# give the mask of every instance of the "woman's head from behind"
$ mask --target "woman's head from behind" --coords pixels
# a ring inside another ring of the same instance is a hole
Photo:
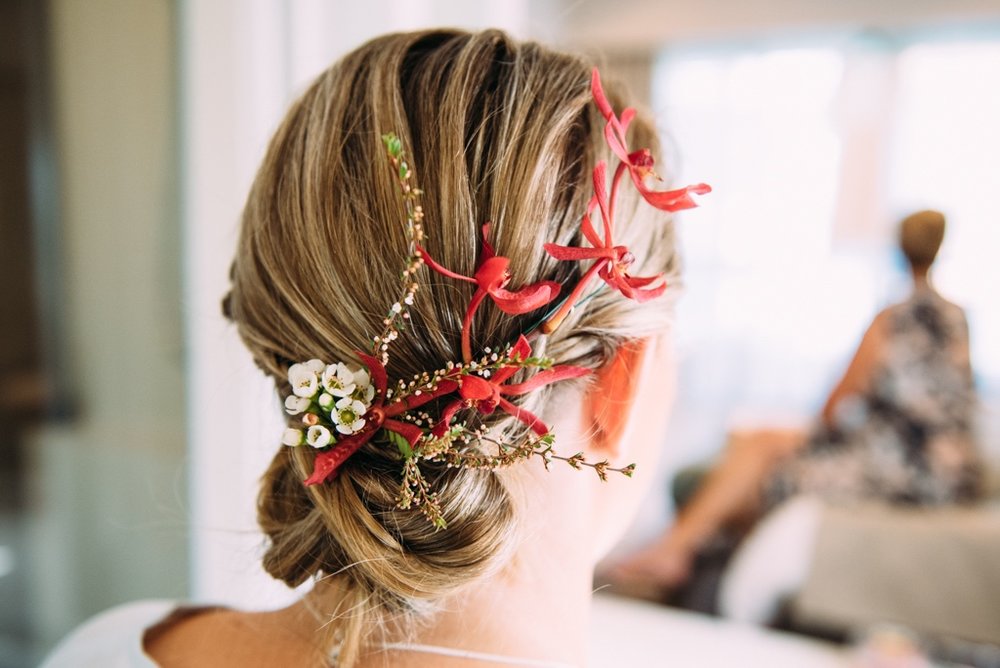
[[[557,261],[543,251],[544,242],[581,246],[580,219],[592,194],[591,174],[598,161],[610,157],[603,135],[605,120],[593,105],[588,64],[530,43],[514,42],[500,32],[435,31],[384,36],[359,48],[326,71],[292,107],[273,140],[246,203],[227,310],[258,365],[288,394],[288,365],[305,359],[355,360],[381,330],[387,310],[399,297],[399,273],[408,251],[405,207],[379,137],[389,131],[399,136],[422,192],[426,252],[456,273],[472,276],[481,257],[481,228],[486,222],[497,253],[510,258],[513,286],[549,280],[572,286],[587,265]],[[515,547],[519,517],[518,502],[504,474],[489,470],[426,464],[425,477],[437,494],[448,528],[440,531],[417,511],[398,509],[400,454],[370,442],[344,463],[336,477],[321,485],[303,486],[316,453],[307,447],[280,449],[266,474],[259,500],[259,520],[270,541],[263,565],[274,576],[293,586],[318,575],[332,576],[352,610],[340,626],[348,662],[368,625],[396,614],[423,611],[439,599],[499,566],[502,556]],[[659,335],[669,325],[670,309],[664,302],[644,306],[606,289],[579,304],[556,331],[533,342],[536,354],[596,371],[608,365],[624,342]],[[461,359],[459,334],[471,291],[424,268],[407,330],[396,340],[388,371],[390,379],[407,379]],[[671,227],[652,207],[641,206],[634,189],[621,189],[614,240],[635,252],[634,274],[677,274]],[[471,333],[475,350],[500,349],[531,329],[546,311],[511,316],[488,303],[478,310]],[[549,386],[513,401],[544,418],[559,395],[580,395],[586,384],[577,381],[562,389]],[[637,119],[629,132],[633,146],[657,147],[652,127]],[[522,428],[509,414],[498,411],[486,417],[486,426],[501,433]]]

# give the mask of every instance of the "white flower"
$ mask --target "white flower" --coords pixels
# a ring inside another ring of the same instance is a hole
[[[324,371],[322,380],[324,388],[332,395],[339,397],[345,397],[352,393],[355,389],[354,373],[343,363],[329,364]]]
[[[322,362],[314,359],[304,363],[295,364],[290,367],[288,373],[288,378],[293,390],[294,394],[300,397],[309,398],[314,397],[319,385],[319,380],[317,366],[322,371]]]
[[[303,434],[301,430],[292,428],[287,428],[283,434],[282,443],[287,446],[298,446],[302,444],[303,440]]]
[[[351,395],[351,398],[361,402],[367,407],[371,405],[373,399],[375,394],[375,389],[373,385],[369,384],[363,386],[359,384]]]
[[[362,402],[350,397],[345,397],[336,402],[336,409],[332,412],[331,416],[336,426],[337,431],[343,434],[352,434],[361,430],[365,424],[363,417],[367,409]]]
[[[319,397],[318,402],[320,406],[328,411],[330,410],[334,403],[334,397],[328,393],[324,392]]]
[[[296,395],[289,395],[285,400],[284,404],[286,412],[290,415],[297,415],[308,409],[311,402],[309,398],[294,396]]]
[[[353,382],[359,386],[365,386],[371,383],[369,372],[365,368],[357,367],[351,369],[353,376]]]
[[[362,402],[366,408],[370,406],[375,394],[375,389],[371,382],[369,371],[361,368],[352,371],[356,388],[351,394],[351,398]]]
[[[306,437],[306,442],[311,446],[315,448],[322,448],[328,445],[332,441],[332,436],[329,430],[325,427],[321,425],[317,425],[309,428]]]

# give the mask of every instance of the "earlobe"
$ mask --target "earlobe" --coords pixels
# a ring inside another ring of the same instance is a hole
[[[613,458],[621,454],[623,436],[629,420],[639,384],[639,378],[648,342],[647,339],[628,341],[621,345],[612,360],[596,372],[595,381],[588,390],[584,402],[584,417],[589,423],[585,425],[591,435],[590,440],[591,447],[605,456]]]

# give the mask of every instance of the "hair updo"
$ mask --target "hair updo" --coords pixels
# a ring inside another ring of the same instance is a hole
[[[226,310],[258,365],[272,378],[280,395],[291,393],[286,376],[290,363],[311,359],[353,361],[379,331],[388,306],[397,298],[400,270],[408,252],[403,201],[388,166],[380,136],[391,131],[400,137],[421,189],[427,252],[444,265],[467,276],[474,273],[485,221],[498,254],[510,257],[514,287],[544,279],[570,284],[581,276],[581,263],[556,261],[543,252],[543,242],[580,245],[580,220],[591,194],[591,173],[598,160],[612,158],[603,139],[604,120],[592,102],[588,63],[491,30],[476,34],[447,30],[388,35],[368,42],[323,73],[289,111],[269,147],[246,202]],[[264,477],[258,503],[259,521],[269,541],[263,567],[291,587],[323,574],[345,592],[345,615],[338,621],[341,664],[352,664],[370,631],[391,616],[429,611],[437,600],[498,566],[517,539],[516,501],[497,472],[420,464],[440,501],[448,527],[439,531],[417,511],[396,509],[400,470],[397,454],[368,443],[345,463],[335,480],[304,487],[315,453],[309,448],[280,447]],[[672,311],[665,301],[642,307],[605,289],[573,310],[559,330],[534,342],[535,351],[560,363],[599,368],[624,340],[658,334],[668,327]],[[388,368],[390,378],[407,378],[460,359],[460,330],[470,291],[423,269],[412,313],[412,326],[396,341]],[[622,188],[615,241],[636,254],[635,274],[678,273],[671,226],[664,214],[640,203],[634,188]],[[473,349],[512,343],[539,315],[507,316],[488,303],[478,311],[473,329]],[[652,125],[639,118],[631,125],[632,144],[657,149]],[[549,387],[515,401],[544,417]],[[519,423],[498,411],[487,423],[497,429],[517,429]],[[616,109],[623,107],[612,86],[608,93]]]

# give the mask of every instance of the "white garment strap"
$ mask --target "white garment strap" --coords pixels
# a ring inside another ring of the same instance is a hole
[[[427,645],[400,643],[391,643],[382,645],[383,650],[396,650],[431,654],[499,663],[510,665],[529,666],[540,668],[579,668],[573,664],[561,662],[508,656]]]

